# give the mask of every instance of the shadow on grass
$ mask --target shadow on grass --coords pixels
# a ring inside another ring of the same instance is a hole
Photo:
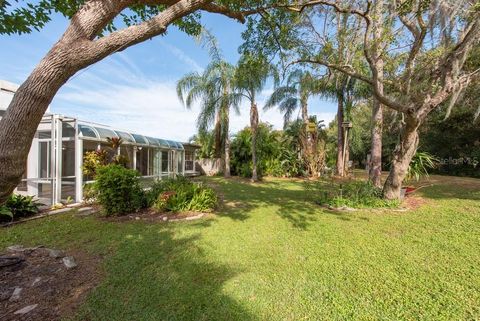
[[[137,229],[130,234],[126,234],[115,255],[105,263],[108,277],[89,297],[87,302],[80,311],[76,319],[81,320],[200,320],[256,320],[253,316],[237,302],[221,291],[224,283],[239,272],[227,266],[219,265],[208,260],[200,247],[196,245],[198,236],[178,238],[168,229],[151,228],[144,231]]]
[[[235,220],[243,221],[248,219],[252,210],[264,207],[275,207],[274,213],[287,220],[296,228],[306,230],[320,212],[320,208],[308,200],[307,194],[304,188],[302,180],[288,181],[283,184],[281,182],[271,181],[256,183],[251,183],[233,178],[228,180],[215,180],[213,183],[218,192],[222,194],[223,204],[217,214],[219,216],[225,216]],[[287,189],[286,184],[289,185]]]

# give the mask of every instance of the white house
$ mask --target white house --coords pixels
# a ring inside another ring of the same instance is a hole
[[[118,137],[124,141],[118,152],[128,159],[128,167],[135,169],[141,174],[143,181],[149,182],[166,177],[178,175],[196,175],[195,160],[195,152],[198,146],[190,144],[184,144],[174,141],[151,137],[116,129],[109,126],[79,120],[74,118],[56,114],[52,114],[47,111],[37,129],[28,157],[28,163],[22,182],[17,188],[17,192],[22,194],[35,195],[45,204],[54,204],[69,199],[78,202],[83,200],[83,186],[91,182],[83,175],[82,170],[83,159],[86,152],[108,147],[107,138]],[[4,114],[18,86],[8,82],[0,80],[0,119]]]

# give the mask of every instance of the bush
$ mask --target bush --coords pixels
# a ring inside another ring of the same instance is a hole
[[[161,212],[166,211],[176,212],[187,211],[193,211],[204,212],[213,210],[217,204],[217,194],[210,188],[205,187],[198,183],[194,183],[184,177],[180,177],[175,179],[168,179],[155,183],[147,194],[147,198],[151,205],[154,209]]]
[[[39,206],[44,205],[37,201],[31,196],[24,196],[16,194],[12,194],[3,206],[0,206],[0,221],[3,222],[11,220],[34,215],[39,212]]]
[[[416,152],[411,161],[409,165],[407,174],[405,180],[408,181],[414,181],[412,180],[418,181],[422,176],[428,177],[428,171],[432,169],[436,168],[439,161],[436,157],[426,152]]]
[[[98,168],[97,172],[96,181],[94,185],[98,202],[102,205],[107,216],[114,215],[119,215],[137,211],[146,205],[145,194],[140,186],[139,175],[137,171],[126,168],[120,165],[112,164]]]
[[[96,175],[99,167],[104,166],[108,164],[108,157],[109,159],[108,153],[104,150],[98,150],[94,151],[90,151],[85,154],[83,162],[82,169],[83,174],[90,178],[94,178]]]
[[[312,198],[317,204],[329,206],[337,208],[341,207],[364,208],[393,208],[399,206],[399,201],[395,200],[389,200],[383,199],[382,190],[374,186],[371,182],[357,181],[351,181],[339,184],[333,183],[329,184],[323,181],[316,181],[307,183],[307,188]]]

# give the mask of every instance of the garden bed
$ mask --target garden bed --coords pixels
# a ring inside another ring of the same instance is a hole
[[[54,251],[44,248],[34,248],[26,249],[18,246],[5,253],[0,255],[5,258],[19,258],[18,262],[12,265],[0,264],[0,319],[4,321],[15,320],[58,320],[73,316],[75,310],[84,300],[88,292],[100,282],[99,259],[80,251],[64,253],[60,251]],[[75,262],[76,267],[68,267],[63,261],[68,254],[70,262]],[[1,262],[9,261],[5,259]]]

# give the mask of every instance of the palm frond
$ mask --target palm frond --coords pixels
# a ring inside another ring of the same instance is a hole
[[[185,94],[192,89],[197,86],[202,82],[202,76],[199,74],[195,72],[187,74],[183,77],[177,82],[176,89],[177,95],[182,104],[186,105],[185,100]]]
[[[271,96],[269,97],[264,106],[264,110],[266,110],[279,105],[283,100],[296,96],[297,92],[296,88],[289,86],[283,86],[275,89]]]

